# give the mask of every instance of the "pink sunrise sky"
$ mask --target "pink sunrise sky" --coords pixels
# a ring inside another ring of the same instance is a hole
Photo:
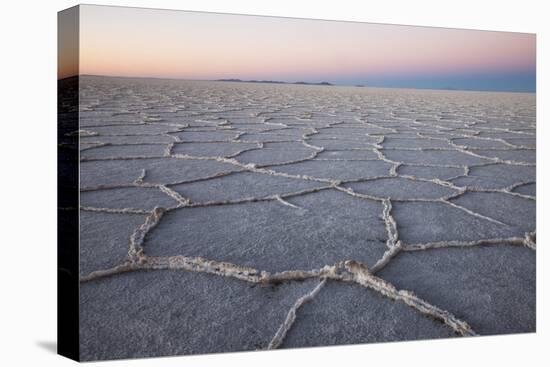
[[[284,18],[132,8],[82,5],[80,13],[80,74],[205,79],[231,78],[285,80],[339,80],[394,76],[534,72],[536,61],[535,34],[467,30]]]

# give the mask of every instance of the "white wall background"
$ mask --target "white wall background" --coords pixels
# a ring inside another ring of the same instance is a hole
[[[56,12],[77,3],[73,1],[56,0],[44,1],[22,1],[12,0],[3,2],[0,17],[1,108],[0,113],[0,273],[0,365],[7,366],[65,366],[74,363],[55,354],[56,324]],[[549,251],[545,249],[549,237],[545,225],[550,215],[542,210],[549,207],[548,194],[543,191],[547,185],[550,154],[547,146],[549,109],[549,44],[550,34],[545,1],[465,0],[444,1],[438,0],[318,1],[310,0],[158,0],[94,1],[105,4],[311,18],[529,32],[537,32],[538,164],[538,181],[537,320],[537,334],[337,347],[279,351],[108,362],[103,366],[147,366],[154,362],[157,366],[226,366],[249,365],[264,366],[310,364],[329,365],[355,363],[368,366],[406,364],[430,366],[495,365],[501,366],[540,365],[550,360],[548,350],[549,323],[548,282]]]

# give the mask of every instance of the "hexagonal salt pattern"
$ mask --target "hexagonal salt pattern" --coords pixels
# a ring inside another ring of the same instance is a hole
[[[87,76],[81,78],[80,159],[81,357],[86,360],[248,350],[525,332],[535,331],[535,171],[535,96],[528,94],[452,92],[366,88],[125,79]]]

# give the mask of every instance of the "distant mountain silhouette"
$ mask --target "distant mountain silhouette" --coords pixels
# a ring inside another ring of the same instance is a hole
[[[316,83],[299,81],[297,82],[286,82],[282,81],[264,80],[243,80],[234,78],[231,78],[227,79],[218,79],[214,81],[227,82],[232,82],[253,83],[259,83],[280,84],[286,84],[307,85],[312,85],[331,86],[334,84],[324,81]]]

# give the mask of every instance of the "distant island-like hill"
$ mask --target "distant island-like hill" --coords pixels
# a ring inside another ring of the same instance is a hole
[[[259,83],[280,84],[286,84],[307,85],[312,85],[331,86],[334,84],[324,81],[316,83],[310,82],[302,82],[304,81],[292,82],[277,81],[269,80],[244,80],[232,78],[228,79],[217,79],[214,81],[225,82],[232,82],[253,83]]]

